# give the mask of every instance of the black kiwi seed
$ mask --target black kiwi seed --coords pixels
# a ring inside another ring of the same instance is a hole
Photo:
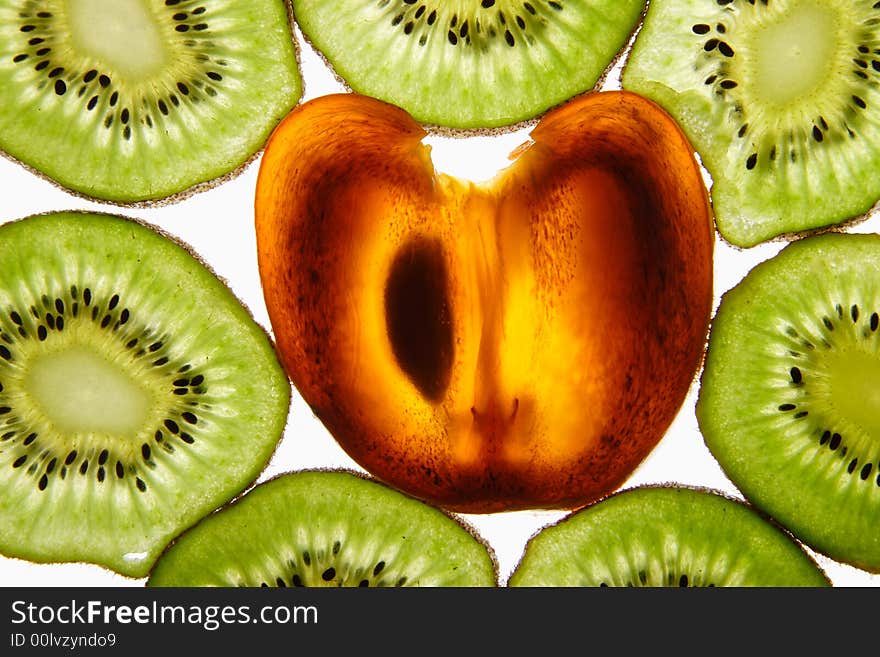
[[[832,451],[836,451],[841,444],[842,438],[839,433],[833,433],[830,440],[829,445],[829,449]]]

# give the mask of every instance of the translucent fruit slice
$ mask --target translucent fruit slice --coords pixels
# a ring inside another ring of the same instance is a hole
[[[880,197],[880,17],[880,9],[871,0],[775,0],[771,2],[717,2],[713,0],[657,0],[651,4],[622,75],[623,87],[652,97],[674,115],[693,142],[713,180],[712,195],[719,233],[734,245],[750,246],[777,236],[839,223],[867,213]]]
[[[880,369],[880,243],[878,235],[832,234],[804,239],[787,247],[775,257],[757,266],[743,281],[723,297],[712,328],[696,413],[708,447],[745,496],[810,546],[838,560],[872,571],[880,571],[880,398],[877,386]]]
[[[297,22],[310,42],[320,51],[352,90],[396,104],[409,112],[417,121],[455,128],[481,128],[503,126],[529,119],[577,94],[593,88],[627,42],[638,23],[646,4],[644,0],[456,0],[452,2],[393,0],[360,0],[354,1],[294,0],[293,7]]]
[[[818,566],[796,541],[745,504],[709,490],[667,486],[646,486],[625,490],[568,516],[559,523],[543,529],[528,542],[522,558],[510,578],[510,586],[710,587],[799,586],[828,587],[829,581]]]
[[[272,0],[237,2],[226,0],[44,0],[0,0],[0,149],[29,168],[82,195],[122,203],[162,199],[219,180],[244,165],[261,148],[274,126],[299,100],[301,85],[286,4]]]
[[[246,488],[265,466],[286,424],[290,388],[266,334],[223,284],[180,244],[144,225],[112,215],[58,213],[32,217],[0,226],[0,403],[0,553],[40,562],[90,561],[134,577],[144,576],[164,546],[178,533]]]
[[[498,582],[494,556],[473,531],[456,518],[372,480],[348,472],[304,471],[284,474],[259,485],[231,505],[210,516],[175,541],[157,563],[147,586],[314,586],[327,587],[437,586],[492,587]]]
[[[298,106],[274,132],[261,161],[255,204],[258,256],[264,296],[281,356],[295,386],[338,442],[370,473],[414,495],[462,513],[579,505],[617,488],[660,440],[680,408],[701,361],[711,312],[714,234],[706,189],[691,147],[674,121],[653,102],[624,91],[586,94],[545,115],[507,168],[487,183],[475,184],[435,172],[421,126],[398,107],[353,93],[323,96]]]

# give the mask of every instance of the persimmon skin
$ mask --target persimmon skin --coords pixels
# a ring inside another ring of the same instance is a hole
[[[295,387],[344,450],[367,471],[407,493],[454,511],[470,513],[583,506],[617,489],[660,441],[680,408],[701,363],[712,303],[714,229],[710,202],[691,145],[673,120],[652,102],[629,92],[594,92],[578,98],[544,116],[507,170],[479,185],[434,172],[422,128],[399,108],[356,94],[323,95],[298,107],[277,127],[264,152],[258,177],[255,210],[259,269],[267,307],[280,357]]]

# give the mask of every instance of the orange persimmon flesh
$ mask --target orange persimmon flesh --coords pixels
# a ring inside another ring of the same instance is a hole
[[[629,92],[594,92],[549,112],[531,132],[532,141],[516,150],[514,162],[488,183],[474,184],[434,171],[422,128],[399,108],[357,94],[324,95],[299,106],[278,126],[261,159],[255,203],[259,269],[269,316],[280,356],[295,387],[344,450],[367,471],[407,493],[455,511],[477,513],[530,508],[570,508],[584,505],[618,488],[661,439],[680,408],[701,362],[712,302],[713,220],[707,192],[690,144],[672,119],[653,103]]]

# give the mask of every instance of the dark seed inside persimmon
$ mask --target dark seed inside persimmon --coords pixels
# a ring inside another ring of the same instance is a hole
[[[417,239],[402,247],[393,258],[385,290],[385,304],[387,331],[392,350],[399,366],[425,398],[436,402],[440,401],[449,382],[453,356],[451,310],[448,298],[446,260],[442,252],[442,243],[438,240]]]
[[[260,275],[278,349],[294,385],[342,447],[369,472],[413,495],[462,512],[581,506],[618,488],[661,439],[684,400],[702,358],[712,300],[713,223],[707,194],[692,148],[675,123],[652,102],[627,92],[590,93],[546,115],[532,132],[533,142],[517,150],[516,162],[490,182],[478,185],[435,173],[422,139],[425,133],[405,112],[382,102],[352,94],[320,97],[299,107],[277,128],[263,156],[257,187],[256,218]]]

